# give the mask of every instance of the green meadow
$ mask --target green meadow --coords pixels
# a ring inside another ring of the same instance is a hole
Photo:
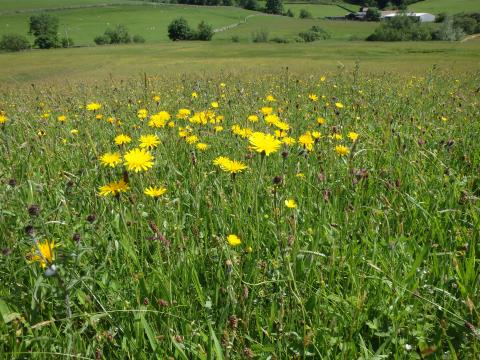
[[[410,9],[417,12],[428,12],[434,14],[438,14],[443,12],[449,14],[453,14],[461,12],[480,12],[480,2],[476,0],[425,0],[413,4],[409,6],[409,10]]]

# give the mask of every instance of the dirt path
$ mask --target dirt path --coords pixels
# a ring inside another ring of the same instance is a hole
[[[472,40],[479,38],[480,38],[480,34],[473,34],[468,36],[467,36],[460,41],[462,43],[467,41]]]

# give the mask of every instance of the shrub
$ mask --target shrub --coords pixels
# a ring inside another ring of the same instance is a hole
[[[418,20],[405,16],[396,16],[389,20],[382,23],[379,27],[375,29],[374,33],[367,37],[367,41],[423,41],[432,39],[432,31],[428,25],[420,23]]]
[[[472,34],[480,32],[480,13],[462,13],[454,15],[453,20],[453,27],[461,29],[464,33],[468,34]]]
[[[281,43],[285,44],[291,42],[287,39],[282,37],[274,37],[270,39],[271,42],[280,43]]]
[[[130,43],[132,40],[130,35],[126,26],[119,24],[121,25],[117,25],[114,29],[107,29],[104,34],[106,36],[110,39],[109,43],[112,44]]]
[[[188,40],[192,38],[193,33],[187,22],[184,18],[178,18],[176,19],[175,19],[169,24],[168,29],[168,34],[169,38],[173,41],[182,40]]]
[[[37,15],[32,15],[29,20],[29,33],[35,36],[34,46],[35,45],[42,49],[46,49],[60,46],[60,43],[58,39],[58,32],[59,22],[58,18],[48,14],[41,14]]]
[[[283,14],[283,7],[282,0],[267,0],[266,3],[265,7],[265,11],[266,13],[277,14]]]
[[[258,30],[253,33],[252,34],[252,40],[255,44],[256,43],[268,42],[269,34],[267,30],[263,29],[259,30]]]
[[[241,6],[246,9],[249,10],[259,10],[260,8],[260,6],[257,0],[247,0],[243,2],[243,5],[241,2]]]
[[[231,37],[231,41],[235,43],[239,43],[240,41],[240,39],[238,35],[235,35]]]
[[[372,7],[374,8],[368,8],[367,12],[366,13],[366,20],[369,21],[379,21],[381,16],[381,15],[380,11],[376,8]]]
[[[63,37],[60,41],[61,45],[61,47],[66,48],[72,47],[74,46],[74,42],[72,38],[67,37]]]
[[[448,17],[447,13],[443,12],[442,12],[438,14],[437,15],[435,18],[435,22],[438,23],[443,23],[446,19]]]
[[[194,38],[197,40],[206,41],[210,41],[212,38],[214,34],[213,29],[211,25],[207,24],[203,21],[201,21],[198,26],[197,31]]]
[[[304,19],[311,19],[313,17],[311,13],[307,10],[305,9],[301,9],[299,14],[299,18]]]
[[[432,33],[432,40],[453,41],[457,41],[466,36],[462,29],[453,26],[453,19],[446,18],[439,28]]]
[[[294,14],[291,9],[288,9],[286,13],[284,14],[289,17],[294,17]]]
[[[25,36],[17,34],[5,34],[7,35],[3,35],[0,41],[0,49],[6,51],[15,52],[24,50],[30,48],[30,44],[28,40]]]
[[[132,39],[134,43],[145,43],[145,38],[140,35],[136,34],[138,35],[134,35]]]
[[[103,34],[105,35],[101,35],[94,38],[94,42],[98,45],[103,45],[110,44],[110,39],[107,35]]]
[[[331,37],[329,33],[323,29],[318,26],[312,26],[308,31],[299,33],[299,37],[303,39],[304,42],[312,42],[318,40],[323,40],[328,39]]]

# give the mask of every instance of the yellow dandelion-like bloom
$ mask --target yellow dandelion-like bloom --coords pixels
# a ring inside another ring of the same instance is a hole
[[[187,137],[186,136],[185,141],[189,144],[194,144],[198,142],[199,140],[198,136],[194,135],[192,135]]]
[[[282,130],[275,130],[274,134],[276,138],[279,138],[280,139],[287,136],[287,132]]]
[[[176,116],[179,119],[186,119],[190,116],[191,112],[189,109],[183,108],[181,109],[179,109]]]
[[[274,125],[275,123],[280,122],[280,118],[276,115],[274,114],[268,114],[270,115],[266,115],[264,119],[266,123],[270,125]]]
[[[310,100],[315,102],[318,101],[318,95],[314,94],[309,94],[308,97]]]
[[[99,189],[99,195],[103,196],[107,196],[111,195],[114,196],[118,196],[120,193],[125,192],[130,189],[128,184],[122,179],[117,182],[112,182],[102,186]]]
[[[306,133],[301,135],[298,140],[298,143],[302,145],[306,150],[311,151],[313,150],[313,147],[315,142],[310,132],[306,132]]]
[[[142,135],[139,140],[140,142],[140,148],[152,149],[158,146],[159,143],[160,145],[160,140],[158,136],[154,134],[149,134],[151,135]]]
[[[443,116],[441,116],[441,120],[444,122],[445,122],[449,119],[447,117]]]
[[[336,108],[340,109],[344,108],[344,105],[340,102],[336,102],[335,104]]]
[[[215,101],[211,103],[211,107],[214,108],[218,108],[219,107],[219,103]]]
[[[3,114],[0,113],[0,125],[3,124],[5,124],[8,120],[7,116]]]
[[[148,126],[153,127],[160,128],[164,127],[171,117],[169,113],[165,111],[160,111],[159,113],[151,115],[149,121]]]
[[[155,197],[153,198],[159,197],[166,193],[167,189],[164,187],[149,187],[144,190],[144,194],[151,197]]]
[[[155,95],[154,97],[153,95],[153,101],[157,103],[159,103],[159,102],[161,98],[159,95]]]
[[[231,160],[228,157],[220,156],[213,160],[213,164],[220,167],[227,162]]]
[[[276,100],[273,95],[267,95],[265,99],[266,101],[271,102],[275,102]]]
[[[331,139],[339,141],[343,139],[343,136],[342,135],[338,133],[335,133],[328,136],[331,138]]]
[[[53,263],[55,259],[55,255],[54,248],[59,245],[55,245],[55,241],[44,240],[43,242],[38,242],[33,246],[29,255],[29,263],[38,262],[42,268],[46,268],[48,264],[49,265]]]
[[[100,160],[103,166],[110,167],[114,168],[114,167],[122,162],[120,153],[116,152],[114,153],[106,153],[100,157]]]
[[[345,146],[341,145],[337,145],[335,148],[336,153],[340,155],[341,156],[345,156],[349,154],[350,152],[350,150]]]
[[[239,173],[248,168],[245,164],[239,161],[235,160],[230,160],[229,158],[229,161],[227,161],[220,165],[220,166],[222,170],[231,174],[235,174]]]
[[[154,159],[150,152],[149,152],[144,149],[136,148],[127,152],[124,156],[124,163],[128,170],[136,172],[145,171],[152,167],[154,163]]]
[[[197,143],[196,146],[197,149],[201,151],[204,151],[208,149],[209,145],[205,143]]]
[[[358,133],[353,132],[349,132],[347,136],[352,142],[354,142],[358,139],[359,135]]]
[[[297,204],[295,200],[293,199],[287,199],[286,201],[285,199],[285,203],[284,201],[286,207],[289,208],[293,209],[297,208]]]
[[[249,115],[247,119],[248,121],[253,122],[258,122],[259,118],[257,115]]]
[[[114,140],[115,144],[120,145],[122,145],[127,144],[131,142],[131,137],[127,136],[129,135],[119,134],[121,135],[116,136]]]
[[[281,139],[282,143],[288,146],[291,146],[295,144],[296,142],[296,141],[293,137],[289,137],[287,136]]]
[[[65,115],[61,115],[57,117],[57,120],[60,122],[65,122],[67,118]]]
[[[271,107],[263,107],[262,106],[261,111],[264,116],[266,116],[272,113],[273,112],[273,108]]]
[[[73,135],[77,135],[79,132],[79,130],[77,129],[74,129],[70,130],[70,133]]]
[[[104,117],[103,116],[102,114],[98,114],[94,117],[98,120],[100,120]]]
[[[323,125],[327,122],[326,121],[323,117],[318,117],[317,120],[317,124],[319,125]]]
[[[277,121],[273,123],[273,125],[281,130],[285,131],[289,131],[290,129],[290,128],[289,124],[283,121]]]
[[[321,82],[323,82],[327,79],[326,78],[325,76],[321,76],[320,79]]]
[[[194,91],[194,92],[191,93],[192,100],[193,99],[199,98],[198,97],[198,93]]]
[[[237,246],[241,244],[241,240],[237,235],[231,234],[227,236],[227,241],[229,245],[233,246]]]
[[[43,113],[40,117],[43,119],[48,119],[50,117],[50,113]]]
[[[147,109],[139,109],[137,113],[137,117],[142,120],[146,118],[147,118],[148,114],[148,113]]]
[[[215,132],[222,132],[224,130],[223,126],[215,126],[214,128]]]
[[[317,131],[313,131],[311,134],[314,139],[316,139],[316,140],[321,138],[321,133]]]
[[[91,103],[90,103],[86,105],[86,109],[89,111],[96,111],[100,109],[101,108],[101,104],[93,102]]]
[[[268,156],[272,153],[277,152],[281,145],[281,141],[276,138],[270,134],[266,134],[261,132],[254,132],[249,138],[249,142],[253,150]]]

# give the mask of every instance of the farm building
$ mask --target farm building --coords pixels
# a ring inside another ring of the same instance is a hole
[[[405,13],[405,16],[416,18],[421,22],[433,22],[435,21],[435,17],[433,14],[425,13]],[[402,15],[402,13],[396,12],[397,13],[392,13],[383,15],[382,13],[381,18],[387,20],[393,17]]]

